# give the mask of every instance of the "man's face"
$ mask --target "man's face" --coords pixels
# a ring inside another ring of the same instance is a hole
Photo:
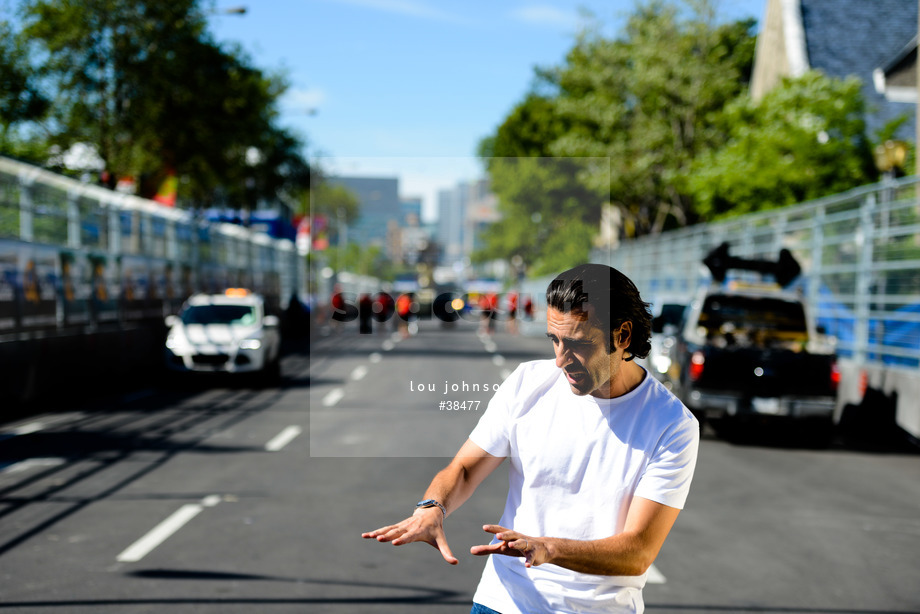
[[[624,347],[628,346],[628,338],[624,345],[611,341],[614,352],[608,354],[606,350],[605,332],[592,321],[587,313],[576,311],[564,313],[551,307],[547,309],[547,335],[553,342],[556,366],[562,369],[573,393],[580,396],[589,394],[599,398],[613,398],[615,391],[612,382],[616,382],[623,356]]]

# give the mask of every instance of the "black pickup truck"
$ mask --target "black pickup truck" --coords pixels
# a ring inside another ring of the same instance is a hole
[[[834,353],[816,332],[813,320],[808,316],[804,300],[798,294],[784,291],[777,285],[728,285],[715,283],[694,300],[685,312],[681,326],[670,344],[671,367],[668,372],[672,389],[695,414],[709,420],[727,421],[755,417],[802,419],[828,431],[832,428],[839,377]],[[755,262],[763,269],[769,270],[762,261],[732,260],[733,268],[750,268],[743,265]],[[717,269],[714,273],[715,282],[724,281],[725,271]],[[788,283],[788,275],[775,275]],[[720,246],[721,250],[727,255],[727,246]]]

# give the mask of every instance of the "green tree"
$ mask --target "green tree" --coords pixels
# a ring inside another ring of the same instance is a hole
[[[276,102],[287,86],[279,75],[266,75],[237,47],[219,45],[209,36],[202,0],[25,0],[23,4],[23,35],[37,46],[42,80],[55,93],[54,116],[45,126],[62,150],[77,142],[93,144],[111,173],[140,178],[142,191],[149,195],[167,172],[181,176],[184,195],[200,206],[215,203],[250,207],[260,199],[272,199],[280,192],[306,188],[309,176],[298,139],[276,125]]]
[[[310,191],[301,195],[298,207],[298,214],[316,217],[323,216],[329,219],[336,219],[341,218],[346,223],[353,223],[360,216],[360,204],[358,199],[352,191],[342,185],[332,183],[320,174],[314,171]]]
[[[599,26],[582,31],[561,66],[537,70],[534,88],[491,135],[482,141],[478,152],[484,159],[504,219],[488,230],[486,249],[476,255],[477,260],[523,256],[530,272],[545,273],[587,259],[593,237],[598,236],[604,206],[618,207],[628,237],[695,222],[698,217],[684,185],[694,159],[702,153],[720,147],[726,138],[725,127],[718,120],[722,107],[743,92],[752,71],[754,49],[753,20],[716,25],[710,0],[689,0],[684,11],[676,4],[654,0],[639,5],[619,37],[612,39],[601,35]],[[536,156],[543,162],[525,161]]]
[[[606,160],[590,160],[552,157],[549,145],[564,134],[568,126],[567,121],[558,114],[554,99],[533,90],[511,113],[492,136],[481,140],[479,151],[491,179],[492,190],[497,196],[501,219],[486,230],[484,237],[485,247],[473,255],[473,260],[479,263],[497,259],[508,260],[520,255],[531,273],[537,275],[557,271],[585,260],[589,253],[592,237],[599,222],[604,190],[591,190],[586,181],[591,166],[606,166]],[[549,84],[546,80],[538,76],[537,86]]]
[[[23,123],[38,120],[46,115],[50,107],[50,102],[41,92],[31,75],[28,60],[28,52],[7,21],[0,20],[0,151],[7,154],[18,155],[30,158],[28,144],[16,135],[16,127]]]
[[[551,157],[550,144],[565,134],[569,123],[557,112],[555,98],[532,91],[512,111],[497,129],[495,134],[481,140],[478,153],[488,164],[490,158],[501,157]],[[538,83],[549,84],[547,80],[538,74]]]
[[[541,275],[559,271],[586,260],[599,225],[602,206],[607,200],[602,192],[589,187],[587,177],[598,173],[594,166],[607,167],[607,159],[532,157],[498,157],[489,159],[490,178],[502,217],[485,231],[484,239],[486,247],[474,255],[474,261],[481,262],[496,259],[510,260],[519,255],[532,275]]]
[[[717,119],[723,107],[742,92],[751,69],[754,49],[753,20],[720,25],[714,23],[712,2],[701,0],[687,3],[689,11],[682,11],[678,5],[657,0],[640,5],[629,19],[622,37],[610,41],[592,31],[582,33],[564,65],[551,73],[561,91],[556,103],[558,112],[572,124],[569,131],[550,145],[550,152],[562,156],[606,156],[610,158],[610,195],[623,214],[627,236],[658,232],[672,226],[689,224],[696,220],[692,201],[681,187],[695,157],[720,146],[726,137]]]
[[[864,107],[860,81],[855,78],[840,80],[812,71],[799,78],[785,80],[757,103],[743,96],[727,107],[721,119],[729,136],[722,149],[706,151],[696,159],[686,182],[688,192],[693,195],[700,218],[709,220],[792,204],[845,190],[874,181],[878,177],[870,146],[865,136]]]

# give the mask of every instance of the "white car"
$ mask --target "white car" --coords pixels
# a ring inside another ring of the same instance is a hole
[[[167,316],[166,362],[168,368],[177,371],[242,373],[249,372],[261,373],[268,378],[280,376],[280,343],[279,320],[275,315],[266,315],[262,297],[242,289],[229,289],[223,294],[197,294],[190,297],[183,306],[178,316]]]

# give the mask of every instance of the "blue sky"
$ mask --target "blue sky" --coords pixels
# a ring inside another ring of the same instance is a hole
[[[306,138],[309,155],[333,173],[399,177],[402,195],[424,197],[426,219],[433,216],[435,191],[482,174],[475,152],[478,141],[492,132],[526,92],[533,80],[535,66],[559,65],[573,43],[585,8],[598,18],[609,35],[616,35],[635,4],[634,0],[471,0],[453,3],[426,0],[216,0],[217,13],[211,18],[211,30],[219,41],[239,42],[261,70],[284,70],[292,86],[282,101],[283,124]],[[722,0],[717,4],[721,21],[748,17],[761,19],[766,0]],[[247,10],[244,15],[219,14],[223,10],[243,5]]]

